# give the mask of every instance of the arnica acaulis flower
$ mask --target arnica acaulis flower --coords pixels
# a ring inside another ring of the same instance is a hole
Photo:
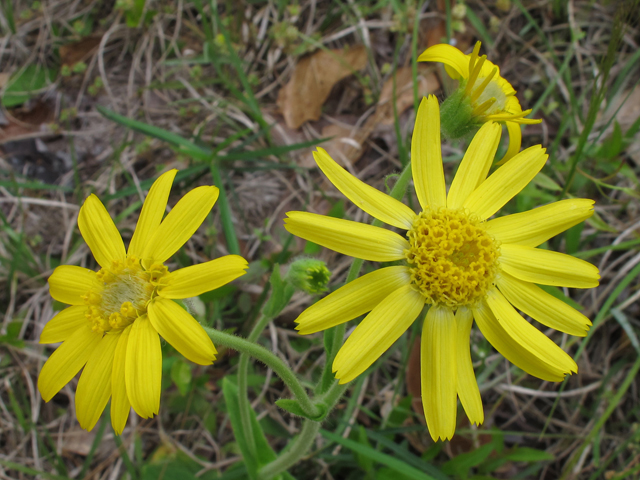
[[[207,366],[215,360],[216,349],[201,325],[174,300],[193,297],[221,286],[244,274],[248,263],[241,256],[229,255],[211,261],[170,272],[164,264],[194,234],[211,210],[218,196],[218,188],[211,186],[198,187],[187,193],[163,219],[172,183],[177,171],[173,170],[160,176],[153,184],[145,201],[127,251],[120,234],[106,209],[96,195],[90,195],[79,211],[78,228],[101,269],[97,272],[77,266],[58,266],[49,279],[50,294],[56,300],[71,305],[47,323],[40,337],[40,343],[62,343],[44,364],[38,380],[38,388],[44,400],[48,401],[84,367],[78,383],[75,400],[77,417],[82,428],[89,430],[94,427],[111,396],[111,422],[117,435],[125,428],[131,406],[142,418],[149,418],[159,412],[162,364],[160,335],[179,352],[194,363]]]
[[[471,54],[465,55],[459,49],[447,44],[439,44],[428,48],[418,57],[418,61],[443,63],[448,74],[454,79],[460,79],[460,87],[442,104],[442,126],[444,135],[452,139],[463,138],[471,132],[475,132],[484,123],[492,121],[505,123],[509,136],[509,145],[506,153],[499,163],[503,163],[520,151],[522,135],[520,124],[537,124],[543,120],[525,118],[532,110],[523,111],[516,96],[516,92],[510,83],[501,76],[499,68],[487,59],[486,55],[479,56],[480,42],[477,42]]]
[[[488,121],[473,138],[447,193],[441,154],[439,105],[432,95],[419,106],[411,147],[412,174],[421,210],[417,215],[406,205],[355,178],[338,165],[321,148],[313,154],[318,165],[331,182],[358,207],[379,220],[400,230],[401,234],[385,228],[304,212],[289,212],[285,228],[293,234],[346,255],[370,261],[401,263],[375,270],[343,286],[304,311],[296,320],[299,333],[308,334],[324,330],[368,313],[339,350],[331,368],[341,383],[349,382],[369,368],[410,326],[429,304],[422,331],[421,350],[422,401],[428,428],[434,440],[452,438],[456,427],[457,396],[472,424],[481,424],[485,417],[471,361],[469,340],[473,318],[486,339],[512,363],[532,375],[548,381],[561,381],[568,373],[577,372],[577,365],[570,356],[519,314],[518,309],[546,326],[583,337],[591,324],[588,318],[534,284],[586,288],[598,286],[599,274],[597,267],[565,254],[538,248],[543,242],[593,215],[593,201],[586,199],[563,200],[529,211],[488,220],[535,177],[548,159],[540,145],[524,150],[486,178],[500,142],[501,126]]]

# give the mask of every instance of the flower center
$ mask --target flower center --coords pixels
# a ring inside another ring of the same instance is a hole
[[[432,210],[428,208],[420,214],[407,234],[410,246],[404,253],[409,264],[412,282],[425,298],[425,303],[446,305],[453,308],[473,304],[484,297],[493,282],[498,269],[499,250],[497,242],[487,233],[478,219],[462,211],[443,208]]]
[[[168,273],[168,269],[162,264],[155,264],[145,270],[136,257],[130,256],[124,262],[114,261],[110,268],[103,268],[97,272],[98,279],[103,283],[103,289],[99,292],[90,290],[83,296],[85,303],[88,307],[85,315],[91,324],[93,331],[100,333],[112,331],[120,331],[130,325],[140,316],[146,314],[149,301],[157,295],[157,288],[163,284],[163,280]]]

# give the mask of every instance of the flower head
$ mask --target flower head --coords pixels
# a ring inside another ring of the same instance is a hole
[[[402,203],[355,178],[335,163],[322,148],[313,154],[318,165],[333,184],[366,213],[402,231],[403,235],[384,228],[303,212],[289,212],[285,221],[288,232],[346,255],[377,262],[404,262],[373,271],[337,290],[304,311],[296,321],[301,335],[325,330],[369,312],[339,350],[332,367],[340,383],[347,383],[362,373],[407,330],[426,305],[430,306],[424,322],[421,347],[422,398],[427,425],[433,438],[450,439],[455,432],[457,396],[472,423],[481,424],[485,418],[470,356],[469,339],[473,319],[489,342],[510,361],[532,375],[548,381],[561,381],[567,373],[578,372],[574,360],[517,312],[516,308],[543,324],[570,334],[584,336],[591,323],[586,317],[534,284],[587,288],[598,285],[599,269],[580,259],[535,247],[592,215],[593,201],[585,199],[564,200],[526,212],[488,220],[535,177],[547,160],[546,151],[537,145],[521,152],[487,178],[500,139],[501,127],[493,122],[486,123],[474,137],[447,193],[441,157],[439,107],[434,95],[421,101],[412,141],[412,173],[421,212],[417,214]]]
[[[516,92],[510,83],[501,76],[499,68],[487,59],[486,55],[479,56],[480,42],[477,42],[471,54],[465,55],[459,49],[447,44],[439,44],[428,48],[418,57],[418,61],[443,63],[447,72],[452,78],[461,80],[459,87],[442,106],[443,128],[452,138],[459,138],[470,132],[475,132],[482,124],[492,121],[505,123],[509,134],[509,148],[500,163],[504,162],[520,151],[522,133],[519,124],[532,124],[541,123],[540,119],[524,119],[532,110],[523,111],[516,96]]]
[[[164,264],[195,232],[209,213],[219,194],[215,186],[198,187],[186,194],[163,219],[171,186],[177,171],[173,170],[162,175],[154,182],[144,203],[134,234],[126,251],[121,237],[107,210],[95,195],[89,195],[80,210],[78,220],[79,229],[100,267],[98,272],[76,266],[59,266],[49,278],[50,293],[55,300],[71,305],[48,322],[41,335],[40,343],[63,343],[49,358],[40,372],[38,387],[44,400],[48,401],[84,367],[76,390],[76,412],[80,425],[87,430],[93,429],[111,396],[111,421],[117,435],[124,429],[131,406],[143,418],[151,417],[159,412],[162,361],[160,335],[188,359],[200,365],[212,364],[217,351],[201,325],[174,300],[196,296],[219,287],[244,274],[248,264],[242,257],[231,255],[171,272]]]

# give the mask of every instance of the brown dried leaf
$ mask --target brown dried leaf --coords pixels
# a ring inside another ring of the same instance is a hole
[[[415,339],[411,349],[405,374],[405,379],[407,391],[412,397],[412,408],[423,422],[424,418],[424,413],[421,398],[421,373],[420,350],[420,337]]]
[[[358,133],[354,127],[350,127],[334,124],[330,124],[322,129],[322,134],[323,138],[334,137],[322,146],[334,160],[343,165],[347,165],[353,163],[359,159],[363,152],[362,145],[363,139],[359,137]]]
[[[295,68],[291,79],[279,92],[277,103],[288,127],[297,130],[306,120],[317,120],[321,114],[321,108],[328,97],[334,85],[344,78],[365,67],[367,60],[367,54],[365,46],[357,46],[346,49],[333,50],[329,52],[322,50],[300,60]]]
[[[46,127],[46,124],[54,120],[53,111],[48,103],[39,101],[27,106],[19,107],[11,111],[7,117],[4,125],[0,125],[0,143],[5,143],[41,130]]]
[[[395,75],[396,101],[396,109],[398,116],[414,104],[412,67],[403,67],[398,69]],[[393,75],[384,83],[378,103],[378,109],[385,111],[381,121],[382,124],[391,125],[394,123],[394,110],[392,106],[394,80]],[[440,88],[440,82],[429,66],[419,65],[417,78],[418,84],[418,98],[437,92]]]
[[[0,89],[4,88],[7,84],[10,78],[10,74],[8,73],[0,73]]]
[[[61,46],[59,49],[62,64],[71,67],[77,63],[85,60],[94,53],[100,43],[102,36],[88,36],[77,42]]]

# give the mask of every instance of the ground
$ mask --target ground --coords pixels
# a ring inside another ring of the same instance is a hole
[[[582,197],[596,200],[595,217],[550,241],[551,247],[597,264],[603,280],[597,289],[555,291],[595,322],[587,338],[572,337],[549,329],[543,331],[577,359],[580,372],[559,385],[538,380],[510,365],[474,330],[472,352],[487,421],[479,429],[460,423],[453,441],[434,444],[427,433],[419,399],[418,325],[351,387],[323,428],[358,443],[355,450],[320,435],[305,460],[289,471],[296,479],[412,478],[378,459],[382,452],[435,478],[638,479],[640,439],[637,372],[640,367],[640,266],[640,118],[638,2],[535,1],[513,0],[421,3],[388,1],[210,2],[54,0],[35,2],[5,1],[0,4],[0,85],[3,107],[0,113],[0,305],[4,314],[0,338],[0,478],[243,478],[242,461],[229,421],[221,387],[223,377],[235,378],[238,353],[222,348],[213,367],[194,366],[164,344],[162,409],[155,419],[132,417],[122,436],[113,436],[107,413],[92,432],[81,430],[74,416],[74,381],[46,404],[36,389],[38,373],[53,349],[37,343],[45,323],[64,306],[50,298],[46,280],[58,264],[96,266],[77,229],[77,210],[91,192],[103,199],[126,241],[131,235],[144,194],[158,174],[171,168],[181,169],[169,205],[194,186],[216,184],[226,190],[228,205],[218,203],[205,223],[172,262],[182,267],[229,254],[225,222],[233,226],[242,254],[250,263],[250,272],[221,293],[203,296],[196,309],[202,322],[246,337],[268,286],[269,272],[303,252],[325,260],[332,273],[331,289],[343,284],[351,259],[289,236],[281,221],[288,210],[304,210],[367,222],[371,219],[350,203],[316,170],[310,151],[320,145],[357,177],[385,191],[408,160],[416,101],[430,93],[442,100],[456,85],[439,65],[414,62],[425,47],[448,40],[466,53],[480,39],[483,51],[514,86],[521,104],[544,122],[524,128],[523,147],[542,144],[551,156],[542,174],[504,209],[511,214],[563,198]],[[260,340],[304,378],[315,381],[323,353],[322,335],[298,336],[292,320],[318,297],[298,292]],[[277,376],[258,363],[250,376],[251,400],[272,447],[279,452],[300,428],[300,420],[273,405],[276,399],[291,396]],[[445,173],[450,182],[467,143],[444,141]]]

